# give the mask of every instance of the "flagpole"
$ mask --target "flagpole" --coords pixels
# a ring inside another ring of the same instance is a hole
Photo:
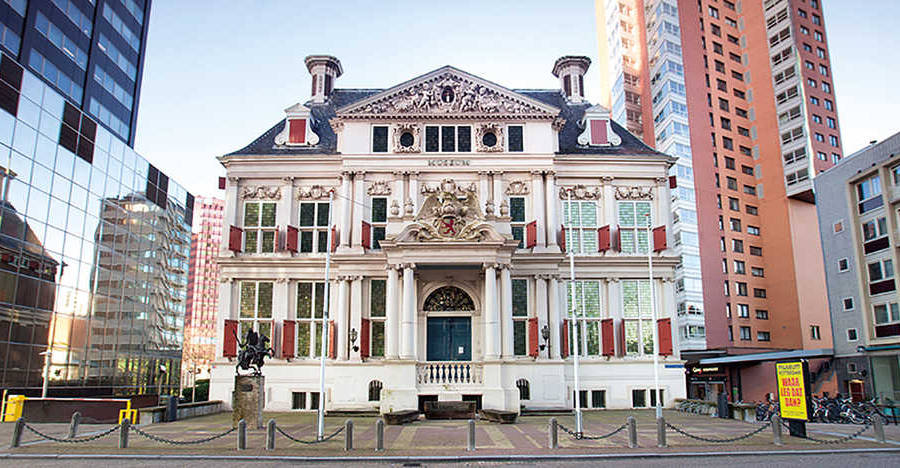
[[[647,218],[647,230],[648,270],[650,293],[651,308],[653,324],[652,326],[653,334],[653,365],[655,397],[656,419],[662,418],[662,410],[660,394],[659,375],[659,341],[657,311],[655,300],[655,288],[653,282],[652,244],[651,225],[651,216],[648,211]]]
[[[574,369],[575,397],[576,434],[583,434],[581,406],[580,403],[580,387],[579,372],[580,336],[576,336],[577,325],[575,283],[574,254],[574,245],[570,242],[566,246],[569,251],[570,275],[570,291],[571,303],[570,316],[572,320],[571,329],[572,338],[571,340],[574,344],[573,363]],[[572,213],[571,188],[568,192],[568,208],[569,228],[568,230],[571,234],[570,239],[574,239],[575,232],[572,228]]]
[[[331,250],[333,231],[331,224],[334,193],[332,189],[329,193],[328,216],[328,228],[325,265],[325,280],[322,325],[322,335],[320,357],[319,388],[319,402],[317,424],[317,440],[322,440],[324,437],[324,416],[325,394],[325,372],[326,352],[328,348],[329,326],[328,316],[329,310],[330,286],[330,272]]]

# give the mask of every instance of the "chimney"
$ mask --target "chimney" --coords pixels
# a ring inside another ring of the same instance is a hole
[[[568,101],[574,103],[580,103],[584,101],[584,81],[583,77],[590,65],[591,61],[587,56],[563,56],[555,61],[552,72],[552,74],[560,79],[560,88]]]
[[[305,63],[308,70],[312,77],[312,87],[311,100],[315,103],[324,103],[331,96],[334,86],[334,81],[341,76],[343,72],[340,61],[336,57],[328,55],[310,55],[305,58]]]

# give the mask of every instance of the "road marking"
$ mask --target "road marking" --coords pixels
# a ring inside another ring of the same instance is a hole
[[[484,430],[492,441],[493,445],[489,448],[499,448],[510,449],[515,448],[511,441],[504,435],[500,429],[494,426],[484,426]],[[477,438],[476,441],[476,448],[477,446]]]
[[[516,425],[512,427],[519,432],[537,448],[541,448],[542,446],[537,440],[532,437],[527,433],[523,431]]]

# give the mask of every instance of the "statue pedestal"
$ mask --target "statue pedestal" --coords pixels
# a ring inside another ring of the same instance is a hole
[[[244,418],[249,428],[263,429],[263,412],[265,396],[265,377],[261,375],[256,376],[252,375],[236,375],[234,381],[234,389],[232,393],[233,423],[233,427],[237,427],[239,421]]]

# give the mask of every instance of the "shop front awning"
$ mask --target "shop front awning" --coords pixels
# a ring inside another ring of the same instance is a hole
[[[700,359],[698,363],[701,365],[726,364],[752,363],[793,359],[805,359],[826,358],[831,357],[835,354],[832,348],[822,348],[824,349],[800,350],[771,352],[737,355]]]

